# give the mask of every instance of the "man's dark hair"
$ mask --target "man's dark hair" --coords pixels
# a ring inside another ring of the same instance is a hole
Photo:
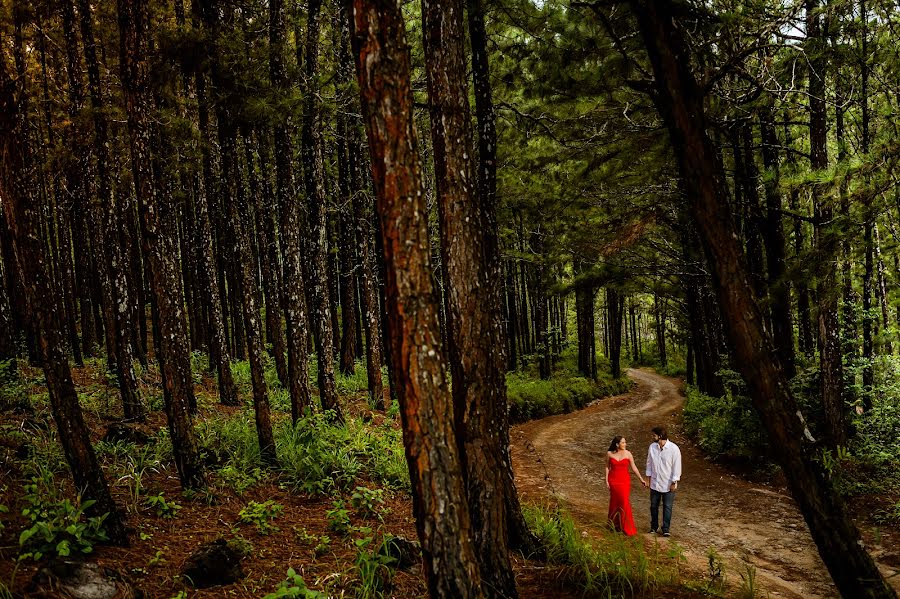
[[[665,427],[658,426],[652,429],[652,432],[662,440],[666,440],[668,439],[667,435],[667,431]]]

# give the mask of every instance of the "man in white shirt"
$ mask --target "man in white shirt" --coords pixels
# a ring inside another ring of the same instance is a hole
[[[680,450],[674,442],[668,440],[666,428],[662,427],[657,427],[652,430],[653,436],[653,442],[649,447],[645,474],[648,478],[651,496],[650,504],[651,518],[650,533],[656,533],[659,528],[658,515],[660,500],[663,504],[663,510],[662,535],[668,538],[675,495],[681,475],[681,455]]]

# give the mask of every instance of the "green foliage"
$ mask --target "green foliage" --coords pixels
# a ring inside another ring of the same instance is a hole
[[[335,376],[336,387],[339,394],[343,396],[353,396],[368,390],[368,378],[365,364],[362,360],[357,360],[352,374],[348,375],[343,374],[340,369],[336,369]]]
[[[27,390],[27,382],[18,369],[18,363],[16,359],[11,359],[7,360],[0,360],[0,411],[12,409],[26,409],[29,405],[29,400]]]
[[[248,410],[231,416],[222,414],[199,420],[196,427],[201,455],[206,462],[223,466],[229,465],[239,472],[251,472],[261,464],[257,433],[255,427],[252,412]]]
[[[359,476],[365,474],[370,478],[392,488],[409,489],[408,472],[399,433],[388,424],[382,427],[373,427],[364,423],[359,419],[351,419],[342,425],[331,424],[326,414],[307,414],[293,426],[287,421],[276,426],[275,433],[283,480],[292,486],[310,493],[320,493],[351,489]]]
[[[143,480],[146,475],[158,472],[166,457],[159,454],[160,444],[152,442],[142,446],[138,446],[120,441],[114,444],[102,441],[96,444],[97,455],[103,459],[105,464],[115,475],[119,484],[124,484],[128,492],[128,509],[136,514],[140,506],[144,487]]]
[[[239,469],[234,463],[229,462],[224,466],[218,470],[218,474],[224,484],[235,491],[238,495],[242,495],[246,490],[265,478],[265,475],[260,467],[255,467],[247,471]]]
[[[287,578],[278,585],[276,591],[265,595],[262,599],[302,598],[300,599],[327,599],[327,595],[317,591],[309,589],[303,577],[297,573],[293,568],[289,568],[287,572]]]
[[[384,596],[383,591],[388,588],[393,573],[396,560],[382,550],[382,544],[390,541],[390,537],[386,535],[380,544],[374,544],[372,535],[354,540],[356,551],[353,570],[358,580],[357,595],[360,599],[379,599]]]
[[[145,500],[145,505],[155,513],[159,517],[170,519],[175,518],[182,506],[171,500],[166,500],[163,491],[156,495],[149,495]]]
[[[602,373],[596,382],[575,374],[574,369],[558,371],[550,380],[542,380],[520,371],[507,373],[506,379],[508,398],[510,423],[517,423],[552,415],[570,412],[584,407],[593,400],[606,396],[624,393],[631,387],[631,382],[628,378],[612,379]]]
[[[96,544],[106,541],[107,537],[103,524],[107,515],[96,517],[88,517],[83,512],[94,504],[94,500],[72,502],[69,498],[59,499],[52,487],[52,478],[46,479],[33,478],[24,488],[26,506],[21,514],[29,519],[30,525],[19,534],[20,560],[28,559],[39,560],[45,557],[67,557],[73,555],[90,553]]]
[[[714,547],[709,547],[706,554],[708,562],[708,574],[712,584],[719,588],[720,591],[725,589],[726,575],[726,569],[725,564],[721,556]]]
[[[730,386],[725,386],[728,390],[725,396],[718,398],[711,397],[702,393],[694,387],[688,387],[683,413],[684,426],[688,435],[697,440],[699,444],[711,457],[750,458],[766,454],[765,445],[765,436],[757,414],[753,408],[749,398],[744,395],[733,392]]]
[[[343,500],[334,500],[332,509],[326,511],[326,518],[329,530],[339,534],[345,535],[350,532],[350,518],[349,513]]]
[[[272,500],[268,500],[262,503],[251,501],[239,513],[239,522],[247,524],[254,524],[257,528],[260,534],[266,535],[271,532],[280,530],[271,523],[283,514],[284,506]]]
[[[317,559],[325,553],[329,549],[331,541],[330,537],[326,535],[318,536],[310,534],[304,527],[300,529],[295,529],[295,535],[298,541],[306,545],[312,546],[313,557]]]
[[[557,509],[549,510],[527,505],[522,511],[530,528],[537,536],[547,556],[548,563],[566,566],[565,575],[571,583],[582,588],[588,594],[602,596],[632,596],[637,588],[649,590],[673,583],[678,579],[680,566],[684,558],[678,546],[670,546],[668,553],[659,553],[658,548],[649,554],[640,537],[625,537],[619,534],[612,534],[600,540],[599,544],[594,544],[578,532],[571,517]]]
[[[350,497],[351,504],[359,513],[365,517],[376,517],[380,520],[382,520],[381,512],[384,508],[384,491],[381,489],[370,489],[366,487],[358,486]]]

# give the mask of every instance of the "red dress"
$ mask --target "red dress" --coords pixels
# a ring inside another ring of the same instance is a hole
[[[610,492],[610,498],[608,516],[609,521],[614,528],[628,536],[636,535],[637,531],[634,523],[630,498],[631,483],[629,470],[630,462],[628,458],[620,460],[609,458],[609,465],[610,471],[608,477]]]

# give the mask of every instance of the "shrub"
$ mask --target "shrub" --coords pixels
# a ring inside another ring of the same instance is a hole
[[[349,513],[342,500],[337,500],[333,502],[333,508],[326,511],[326,518],[329,530],[339,534],[348,534],[350,530],[350,520]]]
[[[175,518],[180,510],[182,506],[171,500],[166,500],[163,493],[161,491],[158,495],[149,495],[145,501],[145,505],[149,508],[159,517],[170,519]]]
[[[283,480],[294,487],[310,493],[318,493],[352,489],[359,476],[365,474],[372,479],[393,488],[409,489],[408,473],[399,432],[388,425],[381,427],[368,426],[358,419],[352,419],[341,425],[331,424],[325,414],[307,414],[294,425],[289,422],[280,423],[276,428],[275,433]]]
[[[56,494],[55,487],[48,487],[47,483],[52,484],[52,479],[34,477],[30,484],[25,485],[25,501],[27,505],[21,513],[29,519],[31,525],[22,531],[19,536],[20,554],[19,559],[30,559],[39,560],[46,556],[56,556],[65,557],[75,554],[91,553],[95,544],[108,540],[103,525],[106,515],[95,517],[86,517],[83,512],[94,504],[93,500],[81,501],[80,496],[74,504],[69,498],[59,499]]]
[[[699,445],[712,457],[747,458],[766,454],[765,433],[749,398],[744,395],[735,393],[728,386],[726,395],[720,398],[711,397],[702,393],[694,387],[688,387],[683,412],[683,421],[687,434],[698,441]]]
[[[317,591],[312,590],[308,588],[303,577],[295,572],[294,568],[289,568],[287,572],[287,578],[279,584],[275,592],[269,593],[262,598],[265,599],[300,598],[303,599],[327,599],[327,595]]]
[[[517,423],[556,414],[567,413],[584,407],[592,401],[601,397],[623,393],[630,389],[632,382],[626,378],[614,379],[604,376],[599,376],[597,381],[579,376],[569,370],[555,373],[552,379],[544,380],[534,378],[523,372],[508,373],[506,378],[509,409],[509,418],[511,423]]]
[[[361,514],[365,517],[377,517],[380,521],[382,518],[380,513],[384,508],[383,489],[370,489],[366,487],[357,486],[351,497],[351,505]]]
[[[251,501],[239,513],[239,520],[241,523],[254,524],[257,528],[260,534],[266,535],[271,532],[280,530],[271,523],[277,518],[283,514],[284,506],[272,500],[268,500],[262,503]]]
[[[354,562],[354,571],[358,580],[357,595],[360,599],[374,599],[383,597],[383,591],[389,586],[394,570],[396,559],[390,556],[385,552],[380,551],[381,544],[374,544],[372,536],[366,536],[354,541],[357,553]],[[390,541],[384,539],[382,543]]]

